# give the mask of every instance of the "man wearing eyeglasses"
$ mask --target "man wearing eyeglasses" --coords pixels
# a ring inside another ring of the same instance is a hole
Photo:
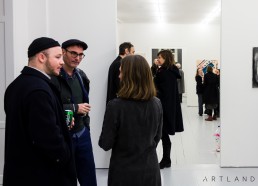
[[[52,79],[53,83],[57,86],[60,91],[63,104],[64,110],[72,110],[74,118],[74,126],[70,129],[70,133],[72,138],[74,151],[77,175],[80,186],[97,186],[96,180],[95,165],[92,148],[92,144],[90,136],[89,117],[89,112],[91,107],[89,104],[89,99],[88,95],[89,91],[89,80],[85,73],[81,69],[77,68],[80,63],[85,56],[83,52],[88,48],[87,44],[85,42],[75,39],[71,39],[66,41],[62,44],[62,48],[64,64],[60,72],[60,74],[57,78],[53,77]]]

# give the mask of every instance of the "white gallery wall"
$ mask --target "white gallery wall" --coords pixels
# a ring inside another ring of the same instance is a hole
[[[4,1],[2,0],[0,0],[0,67],[1,65],[0,72],[0,180],[3,180],[2,179],[2,175],[3,171],[1,168],[3,167],[4,151],[4,136],[5,128],[4,130],[5,124],[5,117],[3,105],[4,105],[4,96],[6,79],[5,70],[6,72],[5,65],[5,56],[6,58],[5,51],[5,43],[6,30],[5,32],[6,24],[6,18],[4,5]],[[0,182],[1,185],[1,181]]]
[[[197,24],[190,25],[176,24],[178,25],[168,24],[129,24],[119,23],[118,26],[118,41],[121,45],[122,42],[129,41],[134,44],[136,52],[145,56],[147,60],[151,66],[152,60],[152,53],[151,55],[152,48],[182,48],[182,68],[184,72],[185,76],[185,83],[187,95],[187,106],[197,106],[198,102],[196,92],[196,84],[195,80],[196,66],[196,60],[208,59],[211,60],[216,59],[220,61],[220,24],[214,25],[207,25],[205,26]]]
[[[258,121],[257,117],[258,105],[258,88],[252,88],[252,51],[253,47],[258,47],[258,28],[257,13],[258,1],[252,0],[248,1],[242,0],[222,0],[222,13],[221,36],[221,109],[221,128],[222,132],[221,161],[221,166],[229,167],[232,166],[242,167],[249,166],[258,166],[258,137],[257,133],[258,129]]]

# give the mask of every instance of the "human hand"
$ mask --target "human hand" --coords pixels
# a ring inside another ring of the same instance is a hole
[[[75,123],[75,120],[73,116],[72,121],[70,125],[68,125],[68,130],[70,130],[74,127]]]
[[[86,115],[91,109],[91,106],[87,103],[81,103],[79,104],[78,105],[78,109],[77,113],[80,114]]]

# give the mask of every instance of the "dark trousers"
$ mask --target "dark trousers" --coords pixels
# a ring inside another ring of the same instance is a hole
[[[182,94],[179,94],[179,98],[181,104],[182,102]]]
[[[77,175],[80,186],[97,186],[96,175],[95,164],[93,154],[92,146],[89,129],[85,126],[85,131],[79,137],[74,134],[72,137],[75,159]]]
[[[212,116],[212,112],[214,112],[214,116],[217,116],[217,112],[216,108],[217,110],[217,105],[215,104],[211,105],[207,104],[205,106],[206,110],[207,111],[205,111],[208,116]]]
[[[206,112],[208,116],[212,116],[212,111],[214,114],[214,116],[217,116],[217,113],[216,108],[214,109],[206,109]]]
[[[163,159],[171,161],[170,159],[171,147],[171,141],[168,134],[164,132],[162,134],[162,139],[161,137],[162,142],[163,152]]]
[[[220,102],[218,102],[218,105],[216,109],[215,108],[215,113],[217,117],[220,117]]]
[[[199,113],[197,114],[202,115],[203,113],[203,95],[201,94],[197,94],[198,96],[198,101]]]

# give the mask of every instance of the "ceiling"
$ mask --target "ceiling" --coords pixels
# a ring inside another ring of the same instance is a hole
[[[221,0],[117,0],[117,16],[118,22],[123,23],[153,23],[162,22],[174,24],[197,24],[202,22],[214,9],[219,4]],[[218,24],[220,21],[220,14],[212,21],[210,23]]]

